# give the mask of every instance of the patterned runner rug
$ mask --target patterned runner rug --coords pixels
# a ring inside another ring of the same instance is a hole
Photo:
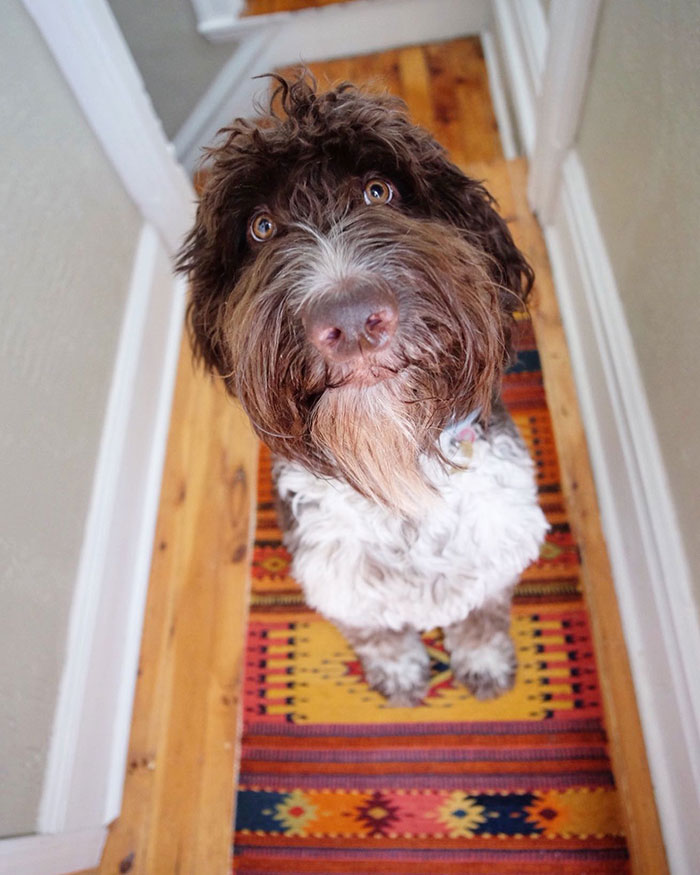
[[[234,872],[242,873],[400,873],[404,875],[452,875],[458,873],[627,873],[626,847],[606,742],[589,622],[579,583],[579,559],[561,493],[556,452],[531,325],[526,319],[519,324],[519,358],[505,379],[504,398],[536,461],[540,500],[552,527],[538,561],[524,574],[513,603],[512,630],[520,661],[515,689],[495,701],[481,703],[454,682],[439,630],[424,636],[432,657],[432,686],[424,705],[411,709],[392,708],[364,683],[360,665],[335,628],[305,606],[298,586],[289,574],[289,557],[281,544],[271,493],[269,454],[262,451],[259,478],[259,502],[244,690],[244,723],[234,846]]]

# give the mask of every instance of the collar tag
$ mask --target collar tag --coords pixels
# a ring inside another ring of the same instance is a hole
[[[451,425],[445,430],[453,449],[459,449],[466,458],[471,458],[473,451],[473,445],[477,437],[475,426],[481,413],[481,407],[473,411],[464,419]]]

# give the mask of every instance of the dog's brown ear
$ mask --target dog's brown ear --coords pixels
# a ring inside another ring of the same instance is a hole
[[[424,136],[420,136],[417,151],[420,170],[418,177],[422,181],[421,190],[416,193],[428,215],[449,222],[463,231],[466,237],[480,250],[490,256],[489,273],[501,289],[501,305],[508,314],[524,308],[534,281],[534,272],[514,242],[506,223],[497,211],[496,201],[481,183],[467,176],[448,160],[446,153],[426,132]]]
[[[232,370],[223,336],[224,314],[230,292],[234,285],[240,262],[240,221],[235,209],[236,197],[231,193],[232,183],[212,172],[203,184],[194,225],[184,241],[176,260],[176,270],[188,277],[190,287],[189,291],[186,322],[195,360],[211,371],[217,371],[225,377]]]
[[[198,258],[197,253],[189,255],[183,247],[176,263],[176,269],[188,275],[190,284],[186,314],[186,328],[195,362],[202,364],[209,371],[223,373],[228,369],[223,347],[219,334],[219,327],[225,300],[222,296],[209,294],[200,284],[193,273],[191,258]]]

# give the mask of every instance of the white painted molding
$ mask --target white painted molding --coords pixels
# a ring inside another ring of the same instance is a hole
[[[56,836],[32,835],[0,840],[0,875],[61,875],[86,869],[92,869],[100,859],[107,835],[107,827],[93,829]]]
[[[197,20],[198,32],[207,37],[211,33],[217,33],[219,30],[235,26],[245,5],[244,0],[191,0]]]
[[[253,96],[267,87],[251,78],[285,65],[364,54],[412,44],[445,40],[483,32],[488,22],[489,8],[487,0],[430,0],[356,0],[350,2],[303,10],[288,15],[253,16],[243,19],[232,29],[223,29],[209,37],[220,39],[241,39],[241,27],[247,30],[246,40],[210,87],[174,139],[178,157],[188,170],[194,170],[202,147],[210,143],[218,130],[238,115],[250,115]]]
[[[478,33],[485,29],[489,13],[487,0],[431,0],[429,5],[422,0],[355,0],[349,2],[302,10],[280,18],[280,13],[268,18],[280,20],[281,27],[267,58],[268,63],[289,64],[300,61],[312,61],[366,54],[412,44],[445,40]]]
[[[212,42],[217,44],[234,42],[240,43],[252,34],[268,31],[284,22],[299,16],[306,16],[310,12],[318,13],[327,7],[322,7],[317,9],[303,9],[296,11],[284,11],[244,16],[227,19],[211,19],[199,27],[199,32]]]
[[[537,102],[536,133],[533,151],[531,156],[528,195],[531,206],[544,224],[550,223],[560,182],[563,162],[573,145],[578,127],[588,77],[590,60],[601,0],[553,0],[550,15],[550,35],[541,88]]]
[[[509,0],[521,38],[521,42],[527,71],[533,92],[538,95],[541,89],[541,80],[544,69],[549,39],[548,30],[548,24],[540,0]]]
[[[56,709],[38,823],[40,833],[65,833],[104,826],[119,815],[144,609],[176,363],[184,311],[183,282],[173,279],[169,258],[154,227],[145,224],[139,240],[106,413],[69,625],[67,650]]]
[[[313,59],[304,51],[300,53],[304,60],[321,60],[369,53],[408,44],[400,36],[397,42],[394,38],[408,28],[414,33],[413,43],[431,42],[432,36],[422,36],[422,28],[434,29],[436,25],[444,35],[439,39],[449,39],[462,35],[460,30],[450,32],[446,26],[452,21],[462,22],[467,17],[480,23],[474,33],[484,29],[488,12],[488,0],[432,0],[429,8],[419,0],[353,0],[349,2],[302,9],[292,12],[282,12],[241,17],[228,24],[220,18],[220,25],[210,24],[202,31],[210,40],[218,42],[239,39],[252,29],[285,22],[301,26],[300,33],[312,27],[311,39],[304,38],[304,42],[314,54]],[[331,55],[327,54],[326,38],[334,39],[333,30],[338,23],[342,24],[343,34],[352,43],[331,48]],[[289,46],[295,54],[290,63],[300,59],[297,44],[292,40]],[[440,23],[443,14],[449,19]],[[370,29],[376,24],[378,29]]]
[[[190,181],[175,159],[128,48],[105,0],[22,0],[37,25],[74,93],[89,123],[127,190],[146,220],[156,227],[171,252],[176,250],[193,221],[195,196]]]
[[[548,35],[548,27],[539,0],[491,0],[495,36],[499,43],[500,50],[499,55],[504,61],[509,92],[511,96],[519,129],[520,139],[527,155],[531,156],[535,144],[537,120],[536,108],[544,68]]]
[[[202,147],[208,144],[224,123],[233,119],[235,113],[229,110],[232,92],[236,92],[240,84],[255,75],[250,71],[257,68],[256,62],[262,54],[271,35],[267,30],[262,33],[249,35],[238,47],[230,59],[221,70],[175,136],[173,142],[176,154],[190,172],[194,170],[200,158]],[[226,113],[226,121],[221,117]]]
[[[505,87],[502,65],[495,39],[491,31],[484,31],[481,35],[481,40],[488,77],[490,93],[497,123],[504,157],[507,160],[512,160],[518,156],[517,140],[513,126],[508,93]]]
[[[700,657],[700,631],[691,580],[664,465],[618,290],[591,200],[585,175],[575,152],[564,163],[560,195],[546,237],[572,361],[593,466],[603,522],[661,822],[670,866],[675,875],[695,874],[700,856],[700,833],[696,824],[700,803],[700,687],[696,681]]]

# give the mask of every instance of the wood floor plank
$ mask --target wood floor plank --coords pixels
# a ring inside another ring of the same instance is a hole
[[[399,72],[399,49],[385,52],[351,58],[351,73],[350,78],[353,83],[366,87],[371,91],[381,92],[386,91],[396,94],[400,93]]]
[[[193,372],[187,342],[181,353],[157,530],[140,663],[122,815],[112,828],[99,872],[225,872],[229,862],[240,671],[247,601],[248,551],[257,448],[244,415],[225,396],[219,384]]]
[[[488,77],[480,40],[472,38],[461,41],[460,52],[451,52],[450,61],[455,76],[458,123],[461,146],[471,161],[496,161],[503,157],[497,122],[490,93]]]
[[[414,122],[428,129],[432,129],[434,120],[430,75],[428,67],[424,47],[415,46],[400,50],[399,55],[399,67],[400,95],[411,108],[411,115]]]
[[[281,12],[292,12],[310,8],[318,8],[323,6],[332,5],[343,2],[352,2],[352,0],[247,0],[241,16],[260,15],[271,14]]]
[[[436,137],[447,149],[453,161],[460,167],[471,162],[495,160],[503,156],[495,118],[488,88],[488,79],[479,40],[475,38],[465,38],[445,43],[425,46],[427,63],[430,72],[434,111],[434,123],[432,129]]]

